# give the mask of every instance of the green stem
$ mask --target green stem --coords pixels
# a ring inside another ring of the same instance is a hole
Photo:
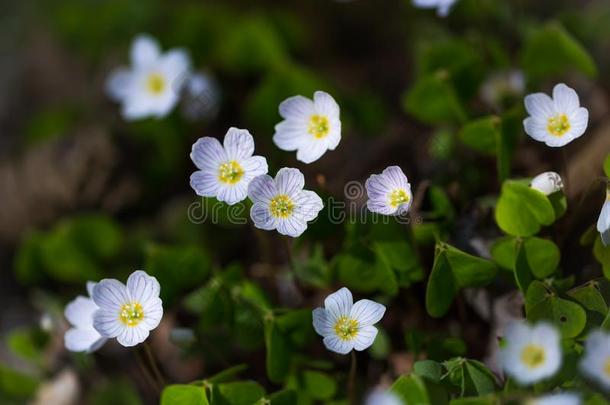
[[[155,359],[150,348],[150,347],[145,340],[143,343],[144,352],[147,358],[154,376],[160,389],[165,385],[164,379],[158,367]]]
[[[356,378],[357,360],[355,350],[351,350],[351,361],[349,374],[348,381],[348,389],[349,403],[352,405],[357,405],[356,398]]]

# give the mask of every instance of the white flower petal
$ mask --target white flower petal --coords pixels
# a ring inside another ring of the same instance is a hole
[[[249,183],[248,188],[248,195],[251,200],[255,203],[259,202],[263,203],[268,204],[271,199],[275,197],[278,192],[274,180],[268,175],[262,175],[255,178]]]
[[[580,405],[581,403],[580,397],[578,395],[570,393],[560,393],[558,394],[552,394],[543,396],[536,399],[532,401],[527,401],[527,404],[536,405]]]
[[[158,42],[150,36],[146,35],[140,35],[133,41],[131,49],[131,63],[136,67],[143,67],[155,63],[159,57],[160,53],[160,48]]]
[[[410,188],[407,177],[399,166],[388,166],[382,173],[383,177],[387,179],[388,184],[394,188]]]
[[[543,119],[547,119],[552,116],[554,116],[556,112],[554,103],[552,99],[547,95],[543,93],[535,93],[526,96],[524,101],[526,110],[531,116],[536,117]]]
[[[121,333],[123,329],[128,328],[120,321],[119,314],[119,309],[110,310],[104,309],[98,309],[95,313],[93,317],[93,325],[95,330],[102,336],[108,338],[112,338],[117,337]]]
[[[277,228],[278,223],[277,219],[273,216],[271,214],[266,203],[255,202],[251,208],[250,216],[256,228],[267,230],[272,230]]]
[[[366,400],[365,405],[405,405],[401,399],[397,395],[392,392],[381,389],[377,389],[368,396]]]
[[[284,194],[292,197],[295,196],[303,189],[305,180],[303,175],[298,169],[290,168],[282,168],[277,173],[275,178],[275,182],[278,194]]]
[[[255,178],[268,172],[268,167],[267,162],[265,157],[259,156],[253,156],[241,162],[242,167],[246,173],[245,172],[245,176],[250,180]]]
[[[156,278],[148,275],[147,273],[141,270],[137,270],[130,275],[126,284],[131,300],[139,303],[144,306],[150,301],[159,298],[160,290],[160,285]]]
[[[371,200],[370,198],[367,202],[367,207],[371,212],[380,214],[385,215],[396,215],[398,210],[392,207],[388,204],[387,199],[384,198],[383,200],[379,199]]]
[[[152,298],[142,304],[143,308],[144,317],[138,327],[143,327],[149,330],[155,329],[159,324],[163,316],[164,310],[163,312],[162,301],[160,298]]]
[[[350,352],[354,347],[354,342],[352,341],[339,339],[339,338],[333,335],[328,336],[324,337],[323,342],[327,349],[334,352],[341,354],[346,354]]]
[[[125,327],[117,337],[117,342],[125,347],[131,347],[143,342],[148,338],[149,334],[149,330],[147,329],[136,326],[136,327]]]
[[[304,163],[309,164],[319,159],[327,151],[328,147],[324,140],[319,140],[314,139],[307,141],[302,145],[298,148],[296,159]]]
[[[302,220],[293,216],[292,217],[284,218],[279,219],[277,223],[277,230],[280,234],[292,237],[297,237],[301,235],[307,228],[307,223],[303,220]]]
[[[547,195],[552,194],[563,189],[563,183],[561,177],[558,173],[549,171],[540,174],[533,178],[530,184],[530,187],[539,191]]]
[[[254,151],[254,141],[252,135],[247,130],[231,127],[226,134],[223,142],[227,157],[230,160],[243,160],[251,157]]]
[[[219,186],[218,193],[216,197],[220,201],[226,202],[227,204],[232,205],[244,200],[247,196],[248,187],[246,183],[242,181],[234,184],[220,184]]]
[[[540,119],[532,117],[527,117],[523,122],[525,132],[531,137],[535,140],[543,142],[547,139],[552,136],[548,131],[546,122]]]
[[[326,336],[332,333],[333,324],[330,321],[327,316],[325,308],[317,308],[313,310],[312,316],[314,329],[317,333],[322,336]]]
[[[91,353],[101,347],[105,343],[107,339],[102,337],[95,329],[83,329],[71,328],[64,334],[64,344],[67,350],[75,352],[87,352]]]
[[[197,195],[205,197],[215,197],[218,193],[220,186],[218,176],[210,172],[196,171],[190,177],[190,185],[196,193]]]
[[[580,107],[579,98],[576,91],[562,83],[555,85],[553,92],[553,101],[555,105],[555,110],[558,112],[562,112],[569,115]]]
[[[359,329],[357,334],[354,340],[354,349],[358,351],[365,350],[373,344],[378,332],[377,328],[369,325]]]
[[[339,290],[331,294],[326,298],[324,302],[328,317],[330,322],[334,324],[337,319],[342,316],[347,316],[349,315],[353,305],[353,298],[351,292],[346,288],[344,287]]]
[[[118,313],[118,309],[124,304],[130,301],[125,285],[114,279],[103,279],[94,286],[93,293],[93,300],[101,309],[114,310]]]
[[[190,58],[187,51],[180,49],[172,49],[162,56],[160,62],[161,68],[170,80],[170,87],[175,93],[179,93],[180,89],[185,83],[188,77],[187,73],[190,69]]]
[[[383,305],[367,299],[363,299],[356,302],[353,306],[350,313],[350,317],[358,321],[359,326],[367,326],[372,325],[380,321],[385,313],[386,307]]]
[[[293,215],[301,220],[306,221],[310,221],[316,218],[318,214],[323,208],[323,204],[322,200],[315,192],[308,190],[301,190],[294,199],[295,205],[298,207]]]
[[[297,96],[290,97],[283,101],[279,106],[279,112],[282,117],[286,119],[297,120],[308,119],[308,117],[312,115],[314,111],[314,103],[309,99],[305,97],[299,95]]]
[[[98,308],[98,307],[91,299],[80,296],[78,296],[66,306],[64,314],[69,323],[74,326],[81,328],[92,328],[93,320],[93,315]]]
[[[111,72],[105,84],[105,90],[108,96],[113,100],[118,102],[123,100],[127,95],[129,91],[130,83],[132,79],[132,75],[130,70],[126,68],[122,67],[116,69]]]
[[[192,160],[199,169],[204,170],[210,170],[217,174],[220,164],[228,160],[227,156],[221,144],[217,139],[209,137],[204,137],[199,139],[193,144],[190,156]]]
[[[571,126],[571,130],[570,131],[572,135],[572,139],[579,137],[584,134],[588,126],[589,113],[587,109],[582,107],[574,110],[574,111],[569,118]]]
[[[275,132],[273,136],[273,141],[276,145],[279,148],[286,151],[293,151],[299,149],[304,145],[305,141],[304,135],[307,131],[307,125],[305,122],[283,121],[275,126]]]
[[[610,390],[610,376],[607,374],[606,369],[608,362],[610,362],[610,335],[600,331],[593,331],[588,337],[586,341],[584,354],[580,362],[580,369],[583,374],[593,380],[602,385],[605,390]]]
[[[92,297],[94,288],[97,283],[92,281],[87,281],[86,283],[86,287],[89,297]]]
[[[316,91],[314,94],[314,101],[316,112],[319,114],[334,118],[339,116],[340,112],[339,106],[334,99],[334,98],[327,93],[323,91]]]

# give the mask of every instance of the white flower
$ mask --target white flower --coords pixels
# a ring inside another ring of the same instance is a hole
[[[600,331],[596,331],[591,333],[587,339],[585,346],[584,355],[580,362],[580,369],[582,373],[601,384],[606,390],[610,391],[610,335]]]
[[[606,192],[606,199],[602,207],[597,223],[597,229],[601,237],[602,243],[606,246],[610,245],[610,188],[608,188]]]
[[[323,342],[327,349],[340,354],[347,354],[353,349],[360,351],[364,350],[373,344],[378,331],[373,325],[381,320],[385,312],[385,306],[367,299],[360,300],[354,304],[351,292],[345,287],[327,297],[324,302],[325,308],[316,308],[313,312],[313,325],[316,332],[324,338]]]
[[[505,346],[501,350],[501,359],[505,372],[521,384],[526,385],[531,384],[551,376],[557,372],[561,364],[561,358],[560,335],[554,327],[546,323],[541,323],[531,326],[522,321],[514,321],[508,325],[505,335]]]
[[[571,393],[559,393],[557,394],[552,394],[543,396],[532,400],[526,401],[526,405],[580,405],[581,403],[580,397],[578,395]]]
[[[449,13],[453,5],[457,0],[412,0],[413,6],[420,8],[437,8],[437,14],[442,17],[446,17]]]
[[[206,197],[215,197],[219,200],[231,205],[241,201],[247,197],[249,184],[256,177],[267,173],[268,168],[266,159],[261,156],[252,156],[254,151],[254,141],[252,135],[246,130],[231,127],[227,132],[224,139],[224,148],[217,139],[209,137],[200,138],[192,147],[191,158],[195,164],[200,170],[193,173],[190,178],[190,185],[198,195]]]
[[[66,306],[64,313],[66,318],[72,327],[64,334],[64,342],[66,349],[76,352],[86,352],[90,353],[96,351],[105,343],[107,339],[103,337],[93,328],[93,316],[98,307],[90,297],[78,296]],[[87,288],[89,296],[91,297],[95,283],[91,282],[87,282]]]
[[[530,116],[525,119],[523,123],[526,133],[534,139],[552,147],[561,147],[584,134],[588,124],[588,110],[580,106],[579,97],[575,91],[562,83],[555,86],[553,90],[553,99],[543,93],[531,94],[525,97],[525,107]]]
[[[367,206],[371,212],[379,213],[385,215],[401,215],[407,212],[411,206],[413,198],[411,190],[411,186],[401,168],[397,166],[390,166],[384,170],[381,174],[372,174],[366,181],[365,185],[368,197]]]
[[[533,178],[530,184],[530,187],[539,191],[543,193],[547,196],[563,189],[563,183],[561,177],[558,173],[549,171],[540,174]]]
[[[404,405],[403,401],[395,394],[390,391],[381,389],[376,389],[368,395],[365,402],[365,405]]]
[[[307,228],[307,222],[315,219],[324,205],[321,199],[314,191],[304,190],[304,176],[298,169],[290,168],[281,168],[274,179],[267,175],[260,176],[252,180],[248,188],[248,195],[253,203],[250,213],[251,218],[257,228],[267,230],[277,229],[280,234],[296,237],[300,236]]]
[[[489,105],[500,110],[507,100],[518,97],[522,97],[525,90],[525,79],[522,71],[514,69],[512,70],[505,70],[492,73],[481,86],[480,95],[483,101]]]
[[[338,105],[330,95],[322,91],[316,91],[312,100],[300,95],[288,98],[279,105],[279,113],[285,119],[275,126],[274,143],[281,149],[287,151],[297,151],[297,160],[307,163],[312,163],[318,159],[328,150],[335,150],[341,139],[341,131],[340,110]]]
[[[162,301],[159,297],[161,287],[155,277],[148,276],[144,271],[138,270],[130,275],[126,285],[114,279],[105,279],[96,284],[93,290],[93,300],[99,307],[93,317],[94,328],[103,336],[109,338],[116,338],[120,344],[127,347],[136,345],[146,340],[150,331],[156,328],[160,322],[163,315]]]
[[[118,68],[111,73],[106,83],[106,91],[111,98],[122,104],[122,115],[127,120],[135,120],[151,116],[161,118],[168,114],[178,101],[183,83],[188,76],[190,68],[190,58],[184,50],[178,49],[173,49],[161,55],[159,43],[148,35],[140,35],[133,41],[131,49],[131,68]]]

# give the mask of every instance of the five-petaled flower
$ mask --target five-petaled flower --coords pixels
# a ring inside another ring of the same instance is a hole
[[[253,203],[250,213],[251,218],[257,228],[267,230],[277,229],[280,234],[298,238],[307,228],[307,222],[315,219],[324,205],[321,199],[314,191],[304,190],[304,176],[298,169],[290,168],[282,168],[277,173],[275,179],[268,175],[256,177],[250,184],[248,188],[248,195]]]
[[[231,127],[224,138],[224,148],[217,139],[210,137],[201,138],[192,146],[191,159],[200,170],[193,173],[190,178],[190,185],[198,195],[206,197],[215,197],[219,200],[231,205],[244,200],[248,194],[248,185],[256,177],[267,173],[268,168],[266,159],[261,156],[252,156],[254,151],[254,141],[252,135],[246,130]]]
[[[316,91],[312,100],[302,96],[293,96],[283,101],[279,107],[279,113],[285,120],[276,125],[273,141],[280,149],[288,151],[297,151],[297,160],[307,163],[311,163],[317,160],[328,150],[334,150],[338,145],[341,139],[340,107],[330,95],[322,91]]]
[[[502,364],[506,373],[523,385],[531,384],[552,376],[557,372],[561,364],[562,358],[559,333],[552,325],[542,322],[531,326],[522,321],[515,321],[508,325],[504,338],[505,344],[501,351]]]
[[[384,170],[381,174],[372,174],[366,181],[365,186],[368,196],[367,207],[372,212],[387,215],[401,215],[406,213],[411,206],[413,198],[411,190],[411,186],[401,168],[397,166],[390,166]]]
[[[365,350],[374,343],[378,330],[373,325],[380,321],[384,314],[386,309],[384,305],[365,299],[358,301],[354,304],[352,294],[347,288],[344,287],[329,296],[324,300],[324,308],[316,308],[313,312],[313,325],[316,332],[323,337],[323,342],[327,349],[340,354],[347,354],[353,349],[360,351]]]
[[[525,119],[523,123],[526,133],[534,139],[552,147],[562,147],[585,133],[588,123],[588,110],[580,105],[579,97],[575,91],[562,83],[555,86],[553,90],[553,98],[543,93],[531,94],[525,97],[525,107],[530,116]]]
[[[91,298],[95,284],[94,282],[87,282],[87,290],[90,297],[78,296],[66,306],[64,313],[66,318],[72,327],[64,334],[64,342],[66,349],[76,352],[86,352],[90,353],[96,351],[105,343],[107,339],[101,336],[99,332],[93,327],[93,316],[98,307]]]
[[[610,186],[606,191],[606,199],[602,207],[597,223],[597,229],[600,234],[603,245],[606,246],[610,245]]]
[[[588,337],[586,341],[584,353],[580,363],[580,368],[583,374],[599,383],[605,390],[610,391],[610,334],[600,331],[593,331]]]
[[[442,17],[446,17],[449,13],[452,7],[457,0],[412,0],[414,6],[420,8],[436,8],[438,15]]]
[[[127,120],[134,120],[149,117],[163,118],[173,109],[179,99],[182,87],[190,72],[190,58],[184,50],[178,49],[173,49],[162,55],[159,45],[155,39],[146,35],[140,35],[134,41],[131,48],[131,68],[122,67],[114,70],[110,75],[106,83],[106,89],[109,96],[116,101],[122,103],[122,115]]]
[[[163,315],[162,301],[159,297],[160,291],[160,286],[156,278],[148,275],[144,271],[138,270],[131,274],[128,279],[126,285],[114,279],[103,279],[93,287],[92,299],[99,307],[93,317],[94,328],[105,338],[116,338],[120,344],[127,347],[136,345],[145,341],[150,331],[156,328],[160,322]]]

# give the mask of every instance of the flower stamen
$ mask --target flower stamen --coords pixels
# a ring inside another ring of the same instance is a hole
[[[334,326],[335,333],[340,339],[345,341],[354,339],[356,337],[359,327],[358,322],[354,319],[350,318],[346,316],[340,316]]]
[[[242,167],[235,161],[230,161],[223,163],[219,166],[218,177],[221,182],[228,184],[234,184],[240,181],[244,174],[245,173]]]
[[[308,133],[314,136],[315,138],[320,139],[324,138],[329,134],[330,128],[329,122],[327,117],[315,114],[310,117],[310,121],[308,127]]]
[[[535,369],[545,363],[546,357],[545,349],[541,345],[529,344],[524,347],[521,352],[521,359],[524,364],[531,369]]]
[[[277,218],[285,218],[289,217],[292,213],[294,209],[294,203],[289,196],[284,194],[280,194],[275,197],[271,200],[269,208],[272,215]]]
[[[154,95],[159,95],[164,91],[165,87],[165,81],[164,77],[160,74],[156,73],[153,73],[148,76],[146,84],[148,91]]]
[[[119,316],[120,321],[125,325],[131,327],[137,326],[144,318],[144,313],[143,308],[141,304],[137,302],[132,302],[130,303],[124,304],[120,307]]]
[[[390,206],[394,208],[395,208],[403,204],[408,203],[410,199],[409,195],[406,190],[402,189],[396,189],[394,190],[388,194],[388,198]]]
[[[547,122],[547,129],[552,135],[560,137],[570,130],[571,126],[569,119],[566,114],[562,114],[549,118]]]

